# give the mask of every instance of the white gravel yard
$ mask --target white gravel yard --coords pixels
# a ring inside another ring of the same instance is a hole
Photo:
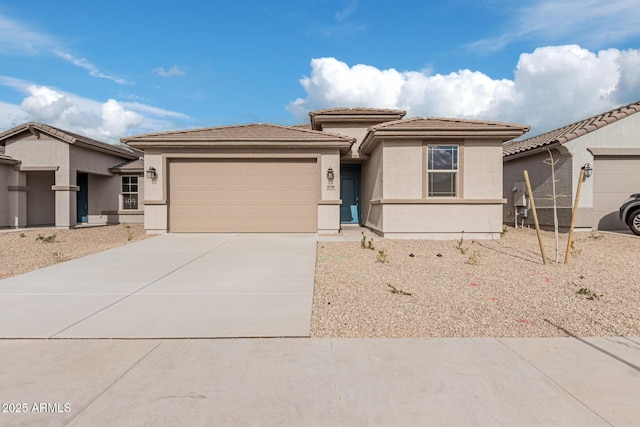
[[[311,333],[313,337],[512,337],[597,336],[640,335],[640,238],[599,232],[575,233],[573,254],[568,265],[563,263],[568,234],[560,234],[560,262],[543,265],[534,229],[509,229],[500,240],[463,241],[460,250],[458,241],[389,240],[367,233],[375,250],[362,249],[360,242],[319,242],[318,247]],[[552,232],[544,232],[545,254],[555,262],[555,244]],[[378,249],[384,249],[388,257],[384,263],[377,259]]]
[[[77,258],[147,238],[142,224],[128,225],[121,224],[117,225],[94,227],[88,227],[66,230],[58,230],[53,228],[37,229],[29,229],[20,231],[4,230],[0,233],[0,280],[9,277],[41,268],[61,262]]]

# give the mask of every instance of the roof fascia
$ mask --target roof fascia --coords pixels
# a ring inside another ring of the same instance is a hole
[[[129,146],[143,150],[146,148],[180,148],[184,149],[193,148],[337,148],[342,152],[348,152],[356,139],[344,140],[313,141],[303,140],[263,139],[259,140],[235,139],[228,139],[217,141],[204,138],[202,139],[180,140],[148,140],[126,141]]]
[[[16,164],[20,163],[20,160],[12,158],[0,156],[0,164],[16,165]]]
[[[381,128],[370,130],[365,137],[359,149],[363,154],[367,154],[372,150],[375,143],[383,139],[389,140],[398,139],[412,139],[465,140],[478,140],[497,139],[504,142],[518,137],[522,135],[526,132],[526,128],[516,129],[447,129],[424,129],[394,130]]]
[[[377,113],[379,114],[353,114],[349,115],[345,114],[319,114],[311,116],[311,125],[313,130],[321,130],[322,124],[335,123],[362,123],[370,125],[399,120],[404,116],[404,114],[396,113],[383,114]]]
[[[516,153],[503,157],[503,162],[505,162],[533,155],[553,149],[557,149],[562,156],[567,156],[572,154],[562,143],[555,141],[553,143],[532,149],[521,152]]]
[[[138,159],[140,155],[130,152],[128,150],[115,146],[111,146],[105,143],[100,143],[100,145],[86,141],[76,139],[74,143],[70,143],[73,145],[76,145],[80,147],[91,149],[91,150],[126,158],[132,160]]]

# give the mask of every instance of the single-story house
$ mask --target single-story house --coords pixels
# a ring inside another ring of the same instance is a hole
[[[143,206],[138,197],[144,190],[142,152],[121,144],[108,144],[37,122],[28,122],[0,133],[0,227],[55,226],[59,228],[70,228],[82,223],[93,224],[120,223],[143,223]]]
[[[505,223],[518,224],[533,222],[528,212],[530,201],[526,193],[523,175],[524,170],[528,171],[540,223],[546,227],[553,227],[552,170],[548,160],[551,152],[555,163],[556,199],[559,228],[567,229],[570,224],[581,169],[590,170],[592,176],[584,178],[580,195],[575,228],[587,230],[605,230],[628,229],[618,218],[618,208],[630,194],[640,192],[640,113],[639,101],[528,139],[508,141],[503,148],[504,180],[503,194],[508,203],[504,206],[503,219]]]
[[[439,118],[421,118],[403,119],[405,112],[401,110],[358,108],[336,108],[311,112],[309,126],[280,126],[268,124],[252,124],[155,133],[122,138],[123,143],[144,151],[144,223],[148,233],[183,232],[305,232],[334,233],[340,230],[341,224],[358,223],[385,237],[449,239],[458,238],[463,231],[465,238],[497,238],[502,230],[502,144],[527,132],[528,126],[496,122]]]

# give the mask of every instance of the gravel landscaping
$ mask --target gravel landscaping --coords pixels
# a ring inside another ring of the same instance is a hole
[[[555,263],[555,246],[553,232],[543,232],[546,254],[550,261],[546,266],[542,263],[535,230],[508,228],[500,240],[459,241],[387,240],[368,232],[364,250],[359,242],[318,242],[311,334],[314,337],[501,337],[608,336],[640,336],[640,238],[609,233],[576,233],[569,266],[563,264],[567,235],[560,234],[559,263]],[[114,225],[69,230],[37,229],[0,233],[0,280],[15,275],[147,238],[142,225]],[[370,239],[373,250],[367,247]]]
[[[20,231],[6,231],[0,232],[0,280],[5,278],[24,273],[61,262],[77,258],[147,238],[142,224],[130,225],[121,224],[108,226],[90,227],[66,230],[59,230],[51,228],[41,229],[31,229]]]
[[[575,233],[573,254],[568,265],[563,264],[568,234],[560,234],[559,264],[555,263],[555,242],[553,232],[543,232],[546,256],[554,261],[543,266],[535,230],[508,228],[501,239],[472,241],[428,241],[386,240],[367,232],[367,240],[372,239],[374,250],[362,249],[360,242],[319,242],[317,259],[311,334],[315,337],[508,337],[601,336],[640,335],[640,238],[599,232]],[[381,248],[386,255],[386,263],[377,253]]]

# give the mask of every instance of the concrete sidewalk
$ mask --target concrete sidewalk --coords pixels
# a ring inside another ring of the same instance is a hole
[[[309,336],[316,253],[316,235],[310,234],[167,234],[52,266],[0,281],[0,338],[193,338],[230,337]]]
[[[207,340],[0,340],[0,403],[21,404],[24,413],[0,412],[0,425],[106,425],[242,426],[247,425],[344,426],[452,425],[565,426],[635,426],[640,418],[640,337],[615,337],[611,338],[477,339],[229,339]]]

